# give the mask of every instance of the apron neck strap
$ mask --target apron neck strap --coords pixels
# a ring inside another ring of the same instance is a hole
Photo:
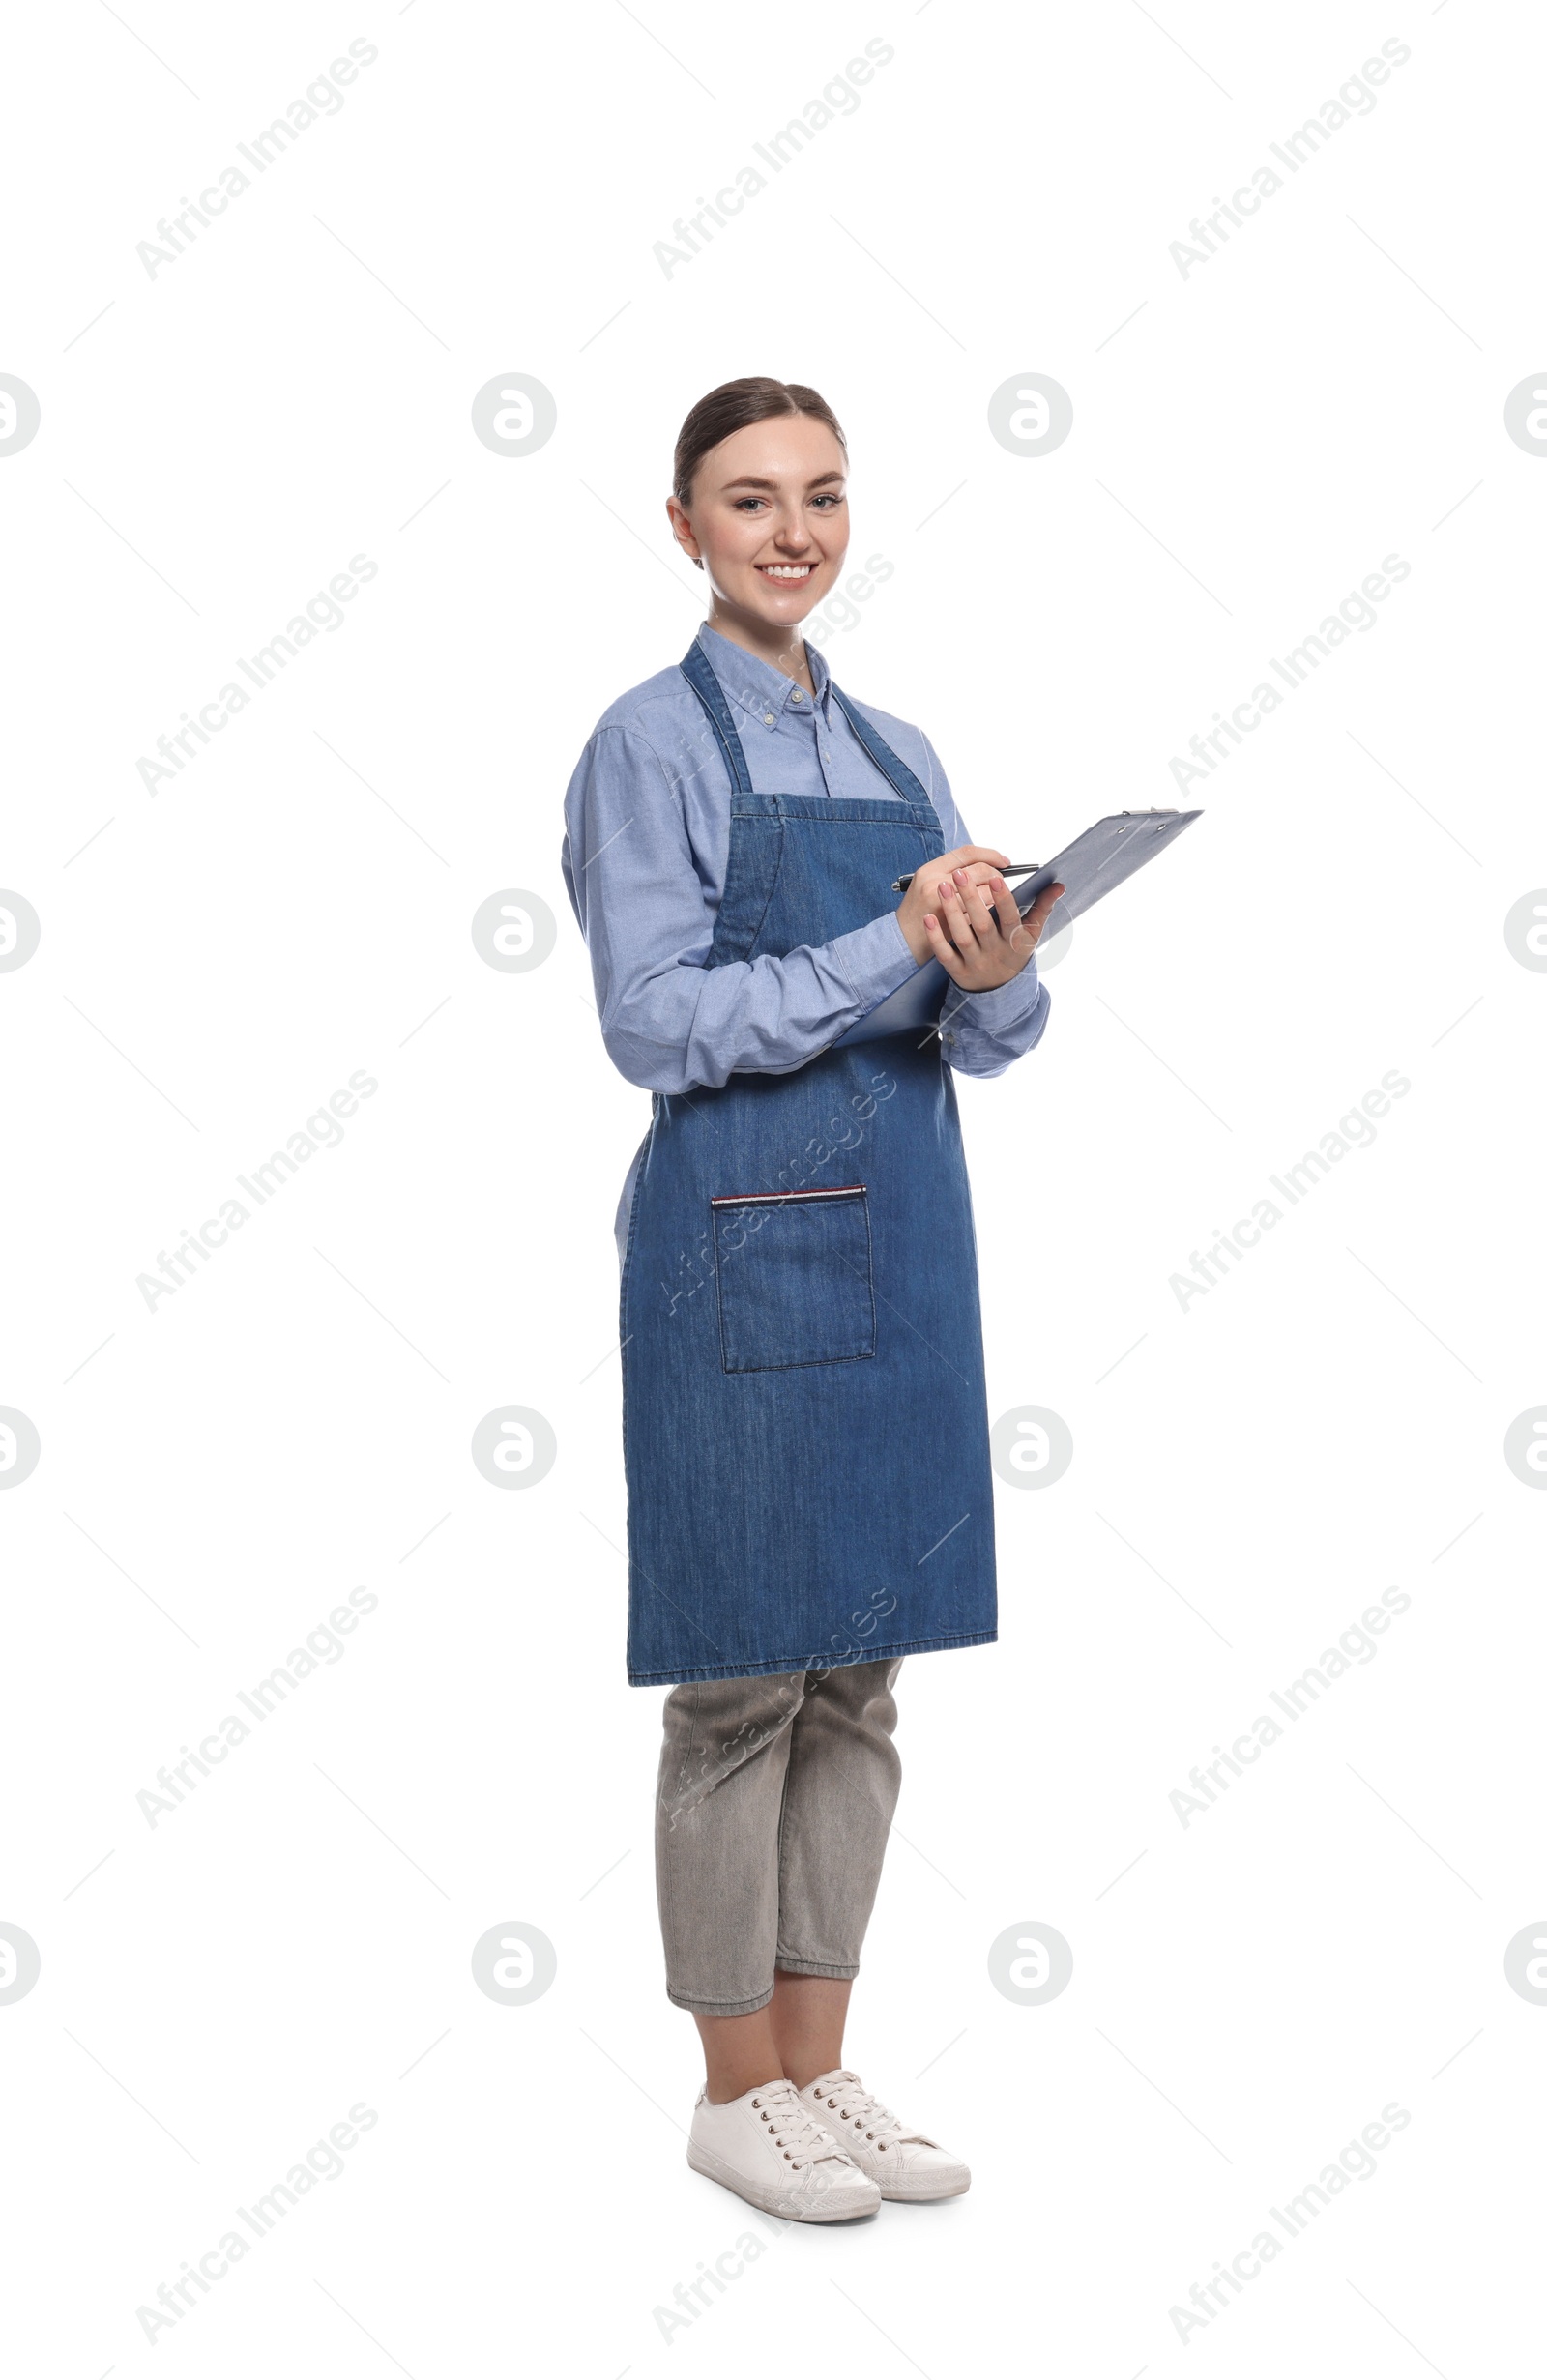
[[[745,757],[724,692],[697,639],[678,665],[705,711],[722,753],[735,793],[750,797],[753,789]],[[925,788],[830,678],[829,688],[861,747],[903,802],[916,806],[934,822],[933,804]]]
[[[678,665],[705,711],[722,752],[735,793],[750,797],[753,789],[744,751],[724,693],[697,639]]]
[[[933,805],[923,785],[859,712],[857,709],[830,678],[829,690],[839,706],[853,732],[869,758],[903,800],[919,806],[933,818]]]

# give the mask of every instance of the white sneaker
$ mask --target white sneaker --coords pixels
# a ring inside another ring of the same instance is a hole
[[[701,2092],[693,2112],[687,2150],[688,2164],[769,2214],[799,2221],[836,2221],[876,2213],[883,2193],[802,2102],[791,2080],[779,2077],[730,2102],[715,2104]]]
[[[805,2086],[799,2095],[858,2166],[878,2185],[882,2197],[890,2200],[929,2201],[963,2193],[971,2185],[968,2165],[928,2137],[909,2128],[867,2090],[854,2071],[837,2068]]]

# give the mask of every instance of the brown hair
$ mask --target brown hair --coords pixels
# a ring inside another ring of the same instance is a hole
[[[768,419],[800,413],[820,420],[831,429],[847,458],[847,448],[843,432],[829,403],[812,388],[758,375],[726,382],[701,398],[687,414],[676,442],[673,468],[673,495],[685,507],[689,503],[694,474],[707,453],[736,431]]]

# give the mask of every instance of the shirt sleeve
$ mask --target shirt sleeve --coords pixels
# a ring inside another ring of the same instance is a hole
[[[675,1094],[722,1085],[734,1071],[789,1073],[818,1055],[917,971],[893,911],[821,945],[708,967],[714,925],[675,787],[660,757],[643,737],[623,726],[603,726],[591,738],[568,790],[562,863],[567,888],[587,943],[604,1046],[623,1076],[645,1088]]]
[[[981,1078],[995,1077],[1040,1041],[1050,1011],[1050,995],[1039,977],[1035,952],[1018,974],[1007,983],[986,992],[965,992],[952,983],[947,994],[939,1021],[948,1062],[958,1072]],[[921,739],[929,773],[927,787],[941,821],[947,851],[974,841],[956,806],[944,770],[927,738]]]

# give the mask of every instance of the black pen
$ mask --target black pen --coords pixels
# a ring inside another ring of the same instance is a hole
[[[1041,863],[1014,863],[997,871],[1007,878],[1011,876],[1035,872]],[[909,873],[892,882],[891,889],[904,892],[911,885],[914,880],[914,873]]]

